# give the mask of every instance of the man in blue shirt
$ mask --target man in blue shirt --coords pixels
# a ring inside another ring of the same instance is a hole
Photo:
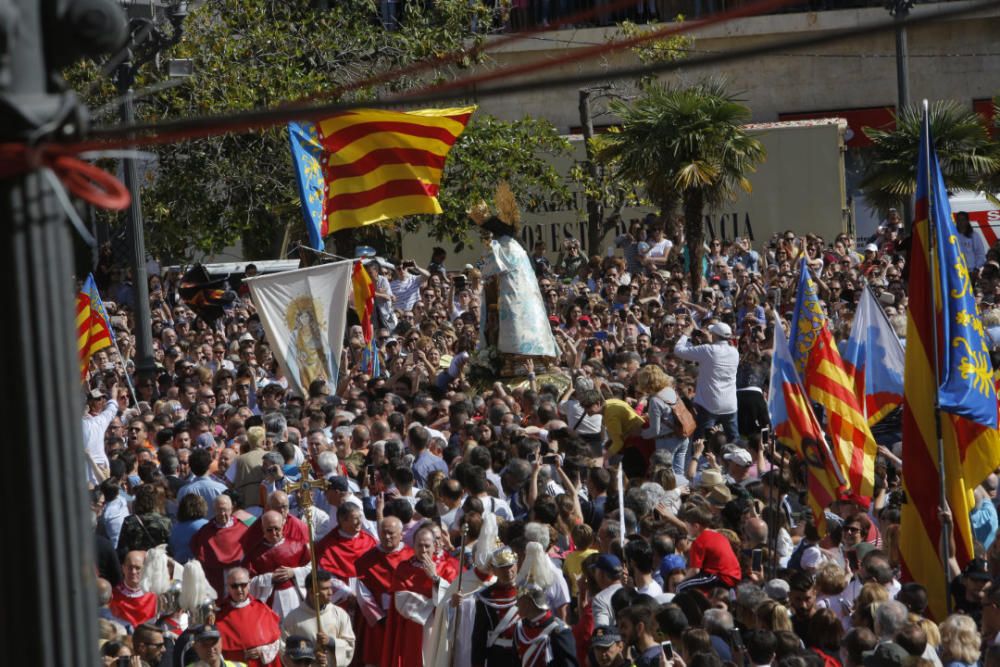
[[[415,481],[419,487],[426,488],[427,479],[435,470],[439,470],[448,476],[449,470],[444,460],[434,454],[429,450],[430,434],[424,426],[415,425],[410,429],[408,438],[409,444],[415,458],[412,468]]]
[[[177,495],[178,504],[187,494],[194,493],[204,498],[208,506],[212,506],[216,498],[227,490],[226,486],[208,475],[212,460],[211,453],[206,449],[196,449],[190,454],[189,461],[191,471],[195,479],[181,488]]]

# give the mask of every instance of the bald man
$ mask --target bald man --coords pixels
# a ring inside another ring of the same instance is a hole
[[[308,528],[304,522],[289,513],[290,501],[288,494],[283,491],[276,490],[267,497],[265,509],[269,511],[275,511],[281,514],[284,521],[283,536],[287,539],[308,544],[309,538]],[[244,547],[248,552],[256,549],[264,539],[261,522],[257,521],[250,525],[244,538]]]
[[[364,604],[360,605],[365,622],[355,627],[364,665],[377,665],[384,650],[385,624],[382,620],[388,613],[392,598],[391,587],[393,576],[399,564],[413,557],[413,550],[402,542],[403,526],[398,518],[390,516],[383,519],[379,525],[379,544],[360,557],[356,564],[361,594]]]
[[[248,529],[246,525],[233,517],[233,503],[228,495],[219,495],[214,502],[214,518],[195,533],[191,541],[191,553],[202,565],[210,584],[221,595],[225,588],[225,570],[243,564],[245,537]]]
[[[759,517],[755,516],[749,516],[744,520],[743,527],[743,544],[745,548],[750,549],[764,548],[768,546],[768,527],[766,521]]]
[[[285,518],[279,511],[267,510],[258,522],[262,527],[263,539],[259,544],[247,553],[247,568],[251,577],[251,594],[271,607],[281,619],[301,604],[303,580],[310,570],[309,543],[284,537]]]
[[[113,587],[106,579],[98,577],[97,582],[97,589],[99,606],[98,613],[99,617],[114,624],[121,634],[132,634],[133,628],[129,622],[115,615],[109,606],[113,595]]]
[[[122,564],[123,580],[114,589],[108,606],[112,614],[125,621],[133,627],[137,627],[149,621],[154,621],[157,617],[157,596],[153,593],[143,591],[140,587],[140,583],[146,551],[131,551],[126,554]]]

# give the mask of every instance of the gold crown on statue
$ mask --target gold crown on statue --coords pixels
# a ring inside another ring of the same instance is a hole
[[[467,211],[468,216],[478,225],[482,225],[491,215],[491,211],[489,205],[483,200],[481,200]]]
[[[517,232],[520,227],[521,216],[515,195],[506,181],[501,181],[496,188],[494,195],[494,204],[497,210],[496,217],[511,227]],[[482,226],[493,214],[487,201],[481,200],[467,211],[468,216],[478,225]]]
[[[501,181],[497,186],[494,197],[494,204],[497,209],[497,217],[517,230],[521,219],[520,211],[514,194],[509,185],[506,181]]]

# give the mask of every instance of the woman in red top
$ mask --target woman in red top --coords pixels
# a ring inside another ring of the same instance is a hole
[[[685,580],[676,587],[678,593],[691,588],[709,589],[717,586],[734,587],[741,581],[742,573],[738,559],[728,539],[710,528],[714,518],[709,509],[698,505],[688,504],[681,508],[678,516],[687,524],[689,537],[694,539],[688,553],[688,567]]]
[[[391,588],[393,599],[387,618],[385,644],[381,667],[420,667],[424,665],[423,646],[434,639],[428,636],[431,629],[434,610],[449,583],[457,576],[458,564],[454,558],[440,553],[435,557],[437,551],[434,526],[428,522],[416,530],[413,539],[414,557],[401,563],[394,573]]]

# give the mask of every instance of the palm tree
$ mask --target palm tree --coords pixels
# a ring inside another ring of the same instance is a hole
[[[931,131],[946,187],[950,190],[982,190],[991,180],[996,183],[1000,174],[1000,150],[991,140],[979,114],[956,101],[944,100],[930,104],[929,113]],[[873,143],[872,154],[860,187],[872,209],[884,214],[889,208],[901,206],[905,199],[913,196],[916,189],[916,174],[923,114],[920,106],[909,106],[897,116],[895,130],[881,130],[865,127],[863,131]]]
[[[704,208],[717,206],[734,198],[739,190],[750,192],[751,186],[747,177],[766,156],[762,143],[747,134],[742,125],[750,119],[750,110],[730,93],[723,79],[710,79],[688,87],[677,87],[654,83],[645,86],[642,95],[631,103],[620,100],[613,101],[609,108],[622,119],[622,126],[600,137],[599,160],[614,165],[623,178],[643,184],[649,197],[659,208],[662,216],[671,216],[678,203],[682,205],[686,239],[690,252],[690,284],[693,298],[697,298],[703,279],[702,263],[704,254]]]

